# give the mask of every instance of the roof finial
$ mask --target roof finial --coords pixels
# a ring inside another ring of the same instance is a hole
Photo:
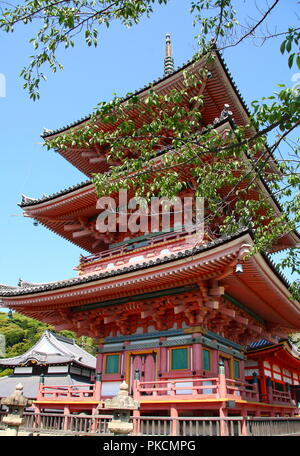
[[[174,72],[174,58],[173,60],[172,55],[171,40],[169,32],[167,35],[166,33],[166,46],[164,64],[164,74],[165,76],[170,74]]]

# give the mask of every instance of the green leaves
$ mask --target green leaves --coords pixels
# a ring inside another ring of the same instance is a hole
[[[15,7],[7,7],[3,10],[0,20],[0,29],[6,32],[13,32],[15,26],[21,24],[25,25],[31,23],[38,24],[36,35],[30,39],[35,54],[31,56],[28,66],[23,68],[20,75],[25,79],[24,87],[29,93],[30,99],[38,100],[40,82],[46,78],[45,73],[40,71],[42,67],[55,73],[59,69],[63,69],[63,65],[57,60],[58,49],[62,46],[67,49],[75,46],[75,37],[82,35],[87,45],[96,47],[98,43],[98,36],[102,26],[108,27],[113,21],[119,21],[127,27],[137,24],[142,16],[149,16],[153,11],[153,3],[166,4],[168,0],[61,0],[25,0],[25,2]]]
[[[293,64],[295,63],[300,70],[300,57],[299,46],[300,34],[299,30],[295,29],[289,29],[286,37],[280,46],[280,50],[281,54],[285,53],[290,54],[288,58],[288,64],[289,68],[292,68]],[[298,50],[298,52],[293,52],[291,53],[293,47],[296,47]]]

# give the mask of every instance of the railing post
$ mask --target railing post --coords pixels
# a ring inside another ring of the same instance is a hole
[[[68,430],[69,419],[69,416],[70,412],[69,407],[65,406],[64,409],[64,424],[63,428],[65,432],[66,431]]]
[[[228,434],[227,422],[226,421],[224,418],[227,417],[227,410],[223,407],[221,406],[219,410],[220,422],[220,436],[227,436]]]
[[[133,431],[133,435],[140,435],[140,411],[138,410],[134,410],[133,413],[133,424],[134,426]]]
[[[224,363],[221,359],[219,362],[219,397],[221,398],[225,398],[227,394],[226,383],[225,370]]]
[[[241,415],[243,419],[242,418],[241,427],[241,435],[246,436],[247,434],[247,415],[246,410],[242,410]]]
[[[140,373],[139,368],[135,369],[134,379],[133,386],[133,399],[137,401],[139,401],[140,391],[139,391]]]
[[[101,391],[102,381],[101,383],[102,376],[101,372],[97,372],[96,378],[95,381],[94,398],[96,401],[100,401],[101,397]]]
[[[34,409],[34,423],[33,427],[36,428],[40,428],[41,422],[40,411],[40,407],[35,404]]]
[[[178,411],[175,407],[171,407],[170,412],[170,413],[172,420],[171,427],[172,431],[171,434],[172,436],[176,436],[179,434],[178,429],[178,419],[177,421],[178,415]]]
[[[37,400],[41,400],[43,397],[44,382],[45,382],[44,374],[41,374],[39,379],[39,383],[37,396]]]

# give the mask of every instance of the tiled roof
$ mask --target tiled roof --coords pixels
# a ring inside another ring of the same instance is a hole
[[[17,384],[21,383],[23,387],[23,392],[24,396],[30,399],[36,399],[38,391],[40,376],[27,374],[21,375],[14,374],[12,375],[0,378],[0,398],[6,397],[13,393]],[[74,377],[69,374],[55,374],[51,375],[49,374],[45,374],[44,379],[44,386],[54,386],[58,385],[62,386],[75,385],[81,385],[90,383],[88,379],[84,380],[80,380]]]
[[[132,92],[123,97],[120,98],[123,102],[131,98],[131,97],[139,94],[146,90],[148,90],[154,86],[171,77],[175,74],[185,69],[190,65],[196,62],[199,59],[193,58],[179,66],[171,73],[167,75],[163,75],[162,77],[158,78],[147,84],[143,87]],[[87,115],[78,120],[58,129],[54,130],[45,130],[41,136],[44,139],[57,134],[65,131],[73,127],[78,126],[83,123],[87,121],[91,118],[91,115]],[[218,56],[223,68],[229,79],[239,99],[248,115],[250,115],[250,112],[246,104],[246,103],[236,85],[228,68],[219,51],[215,50]]]
[[[12,358],[4,358],[0,359],[0,366],[17,366],[26,363],[27,360],[34,359],[38,362],[49,365],[50,364],[65,364],[73,362],[82,366],[94,369],[96,368],[96,358],[77,345],[73,340],[54,333],[48,330],[45,331],[45,332],[37,343],[23,354]],[[29,287],[31,290],[33,287]]]
[[[248,228],[242,228],[233,235],[226,235],[212,241],[204,245],[199,245],[187,250],[172,254],[168,256],[156,258],[147,262],[139,262],[135,264],[118,269],[76,277],[59,281],[36,285],[28,283],[28,287],[10,287],[0,285],[0,297],[5,297],[30,294],[51,290],[66,288],[75,285],[87,283],[111,277],[118,276],[143,269],[149,268],[154,266],[171,262],[182,258],[186,258],[204,252],[248,234],[253,238],[253,233]],[[283,274],[276,268],[274,263],[267,254],[262,253],[263,257],[273,271],[285,286],[289,288],[291,284],[287,280]]]
[[[50,195],[43,195],[43,197],[36,199],[30,198],[22,194],[22,198],[21,203],[17,204],[23,208],[23,207],[32,206],[39,203],[53,199],[57,197],[62,196],[71,192],[85,187],[89,185],[93,182],[91,180],[87,180],[77,184],[76,184],[67,188],[57,192]]]
[[[9,288],[5,286],[0,286],[0,296],[4,297],[7,296],[22,295],[36,293],[43,291],[59,289],[69,287],[74,285],[86,283],[110,277],[116,276],[166,263],[174,261],[181,258],[185,258],[209,250],[238,238],[250,232],[247,228],[242,228],[233,235],[226,235],[212,241],[204,245],[199,245],[187,250],[172,254],[168,256],[162,257],[146,262],[137,263],[121,269],[107,271],[100,273],[76,277],[60,281],[28,286],[29,287],[13,287]]]

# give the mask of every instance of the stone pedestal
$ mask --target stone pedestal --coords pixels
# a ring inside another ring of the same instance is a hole
[[[3,423],[7,425],[6,435],[13,436],[18,436],[19,427],[23,424],[24,420],[23,417],[24,409],[32,405],[32,401],[23,396],[23,387],[21,384],[17,384],[14,392],[9,396],[1,400],[1,405],[4,405],[8,407],[8,414],[2,419]]]
[[[117,395],[111,399],[105,400],[105,409],[113,411],[113,418],[108,425],[108,430],[114,433],[114,435],[127,435],[133,431],[133,425],[130,421],[130,417],[131,411],[139,410],[139,402],[134,400],[133,398],[128,395],[128,385],[124,382],[120,385],[120,389]]]

